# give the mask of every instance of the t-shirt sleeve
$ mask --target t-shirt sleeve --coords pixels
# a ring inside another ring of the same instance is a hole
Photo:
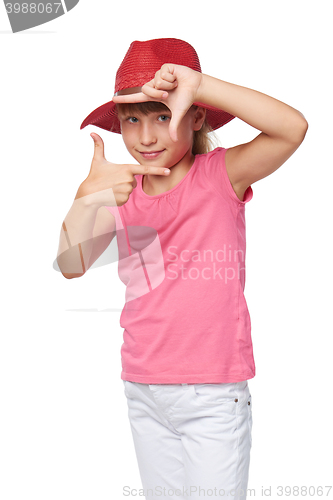
[[[208,180],[217,192],[223,196],[227,195],[230,199],[239,204],[244,205],[252,199],[253,195],[253,191],[251,185],[247,188],[244,194],[243,200],[239,199],[234,190],[231,183],[226,169],[225,160],[225,154],[228,149],[219,147],[207,154],[206,172]]]

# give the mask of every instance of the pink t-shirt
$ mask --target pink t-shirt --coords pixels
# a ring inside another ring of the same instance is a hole
[[[126,286],[125,304],[120,319],[120,326],[124,328],[121,352],[122,369],[121,378],[129,381],[149,384],[208,383],[229,383],[250,379],[256,376],[251,335],[251,321],[244,294],[246,238],[245,221],[245,204],[253,198],[251,185],[245,192],[244,201],[240,201],[233,189],[227,173],[224,160],[226,149],[220,147],[207,154],[196,155],[194,163],[183,179],[173,189],[152,197],[142,190],[142,175],[136,175],[137,184],[126,203],[120,207],[106,207],[116,217],[117,240],[119,256],[118,269],[119,277]]]

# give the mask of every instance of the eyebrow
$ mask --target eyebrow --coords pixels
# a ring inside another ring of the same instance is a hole
[[[126,120],[129,118],[135,117],[136,118],[140,116],[147,116],[150,114],[154,114],[160,116],[168,115],[169,113],[170,115],[172,114],[170,110],[164,110],[166,111],[161,110],[159,111],[152,111],[147,114],[140,112],[127,113],[123,115],[119,115],[119,118]]]

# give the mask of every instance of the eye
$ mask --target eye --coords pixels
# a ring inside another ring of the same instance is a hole
[[[166,121],[171,118],[167,115],[161,115],[157,118],[162,121]]]
[[[125,119],[131,123],[137,123],[138,119],[135,117],[127,117],[129,118]]]

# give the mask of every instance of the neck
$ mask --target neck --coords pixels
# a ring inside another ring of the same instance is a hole
[[[149,195],[152,196],[163,193],[172,189],[183,179],[193,165],[195,157],[190,149],[180,161],[171,167],[170,168],[171,172],[168,176],[152,175],[144,175],[143,177],[142,184],[144,192]]]

